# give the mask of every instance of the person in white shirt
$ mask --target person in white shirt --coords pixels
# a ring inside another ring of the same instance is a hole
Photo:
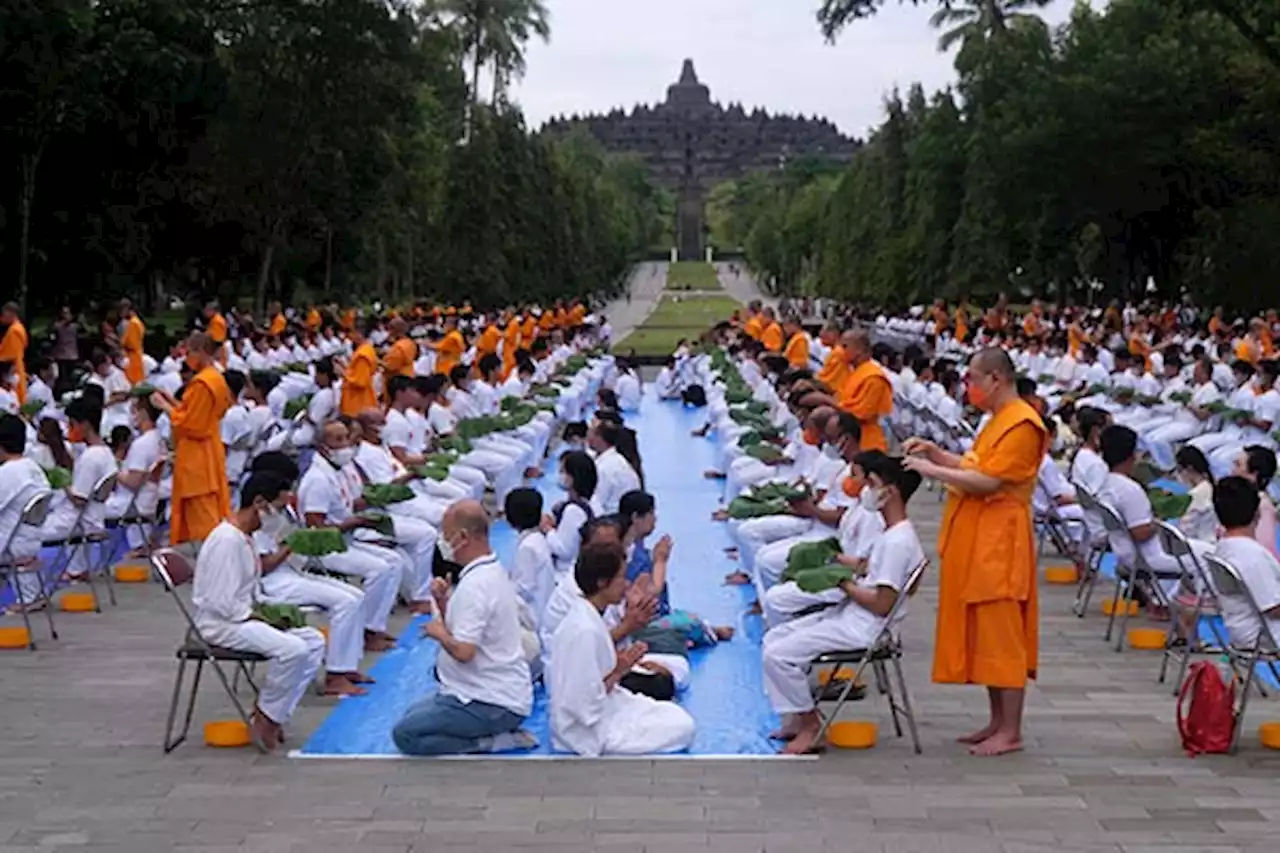
[[[41,574],[34,566],[38,566],[40,550],[44,536],[43,529],[20,523],[27,504],[34,498],[51,490],[44,470],[25,455],[27,439],[26,425],[15,415],[0,415],[0,551],[8,548],[7,558],[13,565],[21,567],[32,562],[33,570],[20,573],[18,589],[20,597],[17,606],[30,610],[40,606],[47,606]]]
[[[1206,454],[1212,462],[1219,448],[1233,448],[1244,443],[1245,425],[1232,422],[1220,424],[1217,428],[1192,438],[1188,443],[1196,447]],[[1236,360],[1231,366],[1235,388],[1228,396],[1226,402],[1227,408],[1248,412],[1252,416],[1255,406],[1255,399],[1253,377],[1255,370],[1253,366],[1247,362]],[[1235,456],[1233,452],[1228,454],[1228,460]]]
[[[629,461],[622,456],[617,446],[623,439],[622,427],[614,423],[598,422],[591,427],[588,433],[587,444],[596,455],[595,460],[598,482],[591,504],[597,515],[617,513],[619,502],[623,494],[643,487],[638,473]]]
[[[537,740],[519,727],[532,709],[532,686],[519,619],[518,597],[508,575],[489,546],[489,517],[480,502],[465,499],[453,505],[445,515],[439,546],[444,561],[459,566],[452,585],[440,578],[433,585],[436,612],[424,628],[424,635],[440,644],[436,663],[438,691],[411,707],[392,729],[393,741],[402,752],[415,755],[474,754],[533,748]]]
[[[125,516],[132,504],[138,518],[151,519],[155,515],[160,493],[161,475],[167,450],[156,426],[160,413],[148,398],[136,398],[132,405],[132,424],[137,433],[130,442],[128,451],[120,466],[116,490],[108,502],[107,518],[120,518]],[[144,540],[152,534],[152,523],[146,521],[140,525],[126,523],[126,539],[131,550],[128,557],[142,556]]]
[[[648,650],[644,642],[631,643],[619,653],[603,614],[608,608],[620,606],[628,592],[625,553],[620,545],[600,543],[585,547],[574,569],[574,579],[581,592],[555,630],[550,658],[550,711],[553,746],[584,756],[661,754],[682,751],[692,743],[696,729],[691,715],[672,701],[658,701],[632,692],[619,685],[622,679],[641,663]]]
[[[303,571],[306,560],[296,554],[279,561],[281,548],[288,536],[301,526],[290,508],[299,474],[297,464],[283,452],[266,452],[253,461],[253,475],[272,474],[279,480],[282,491],[261,514],[262,527],[252,535],[263,565],[261,594],[264,601],[322,608],[330,626],[327,632],[325,694],[331,696],[362,695],[367,691],[361,686],[373,680],[358,670],[364,649],[363,636],[364,593],[356,587],[332,577],[311,574]]]
[[[222,440],[226,450],[226,472],[229,485],[234,493],[243,478],[252,452],[258,443],[258,434],[249,408],[242,399],[246,386],[246,376],[238,371],[228,370],[223,375],[233,402],[224,414],[219,427]]]
[[[315,363],[314,378],[315,390],[307,404],[305,421],[294,429],[290,442],[294,447],[309,447],[314,444],[316,427],[338,415],[337,374],[332,358],[324,357]]]
[[[1229,476],[1218,482],[1214,490],[1214,507],[1223,531],[1214,553],[1236,570],[1261,614],[1261,620],[1251,603],[1242,596],[1218,593],[1218,600],[1231,644],[1240,648],[1251,648],[1258,645],[1264,626],[1271,636],[1261,645],[1268,646],[1280,637],[1280,561],[1263,545],[1257,541],[1255,528],[1261,497],[1255,485],[1239,476]]]
[[[508,495],[504,505],[504,515],[507,522],[517,531],[519,538],[511,572],[511,577],[518,596],[528,606],[535,620],[534,630],[544,611],[556,582],[555,560],[546,535],[540,528],[543,517],[541,492],[527,487],[514,490]]]
[[[544,517],[541,526],[554,560],[554,567],[558,578],[572,573],[572,568],[580,549],[582,529],[595,516],[591,503],[597,484],[596,464],[586,452],[572,449],[562,454],[559,461],[559,486],[566,491],[566,499],[553,507],[551,514]]]
[[[101,351],[95,351],[91,357],[92,370],[87,381],[103,389],[103,414],[101,428],[103,434],[108,434],[117,426],[127,426],[129,421],[129,396],[132,385],[121,369],[114,364],[110,356]]]
[[[808,679],[809,664],[819,653],[869,648],[879,636],[900,596],[906,593],[909,576],[925,559],[917,534],[907,517],[906,504],[921,482],[920,474],[904,469],[900,460],[880,454],[865,454],[868,486],[874,496],[864,503],[878,507],[886,525],[883,533],[872,547],[864,575],[841,581],[838,586],[847,599],[829,609],[769,629],[763,641],[763,671],[766,691],[774,710],[785,718],[784,726],[774,737],[789,741],[783,752],[787,754],[807,754],[819,746],[815,741],[821,726]],[[899,609],[897,619],[901,619],[906,608]]]
[[[618,372],[614,387],[618,399],[620,411],[629,412],[639,411],[642,402],[643,390],[639,377],[634,367],[626,359],[619,359],[615,362]]]
[[[57,363],[47,358],[39,358],[33,361],[28,384],[26,399],[28,404],[39,402],[44,404],[44,411],[53,412],[55,401],[52,387],[57,379]]]
[[[1275,448],[1276,442],[1272,433],[1280,420],[1280,392],[1275,387],[1280,364],[1275,361],[1261,361],[1252,380],[1252,399],[1249,420],[1238,426],[1240,433],[1237,438],[1214,449],[1209,458],[1211,469],[1215,472],[1227,474],[1238,453],[1247,446],[1260,445]]]
[[[345,473],[354,457],[354,449],[350,447],[347,427],[341,421],[332,421],[321,428],[319,450],[302,479],[297,496],[298,511],[308,527],[335,527],[347,534],[373,525],[366,516],[355,514],[356,505],[363,507],[363,500],[357,501],[354,479]],[[367,651],[384,651],[394,646],[394,638],[387,633],[387,622],[404,574],[411,571],[408,557],[393,547],[367,541],[349,541],[345,552],[325,556],[318,561],[324,569],[343,575],[363,578],[365,646]]]
[[[254,735],[266,749],[273,750],[283,742],[283,729],[323,662],[325,643],[322,633],[311,627],[276,628],[255,616],[263,568],[252,538],[261,527],[261,516],[283,491],[279,479],[267,473],[252,476],[242,491],[242,505],[216,527],[203,542],[195,565],[192,600],[195,610],[194,621],[203,639],[214,645],[261,654],[271,659],[251,721]],[[270,557],[276,566],[289,556],[287,547]]]

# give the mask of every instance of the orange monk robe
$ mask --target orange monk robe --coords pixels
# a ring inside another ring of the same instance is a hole
[[[170,542],[174,545],[186,542],[203,540],[230,512],[230,493],[225,464],[226,452],[220,433],[220,420],[232,404],[230,391],[221,373],[211,365],[198,372],[184,389],[180,404],[169,414],[175,450],[172,489]]]
[[[571,326],[581,326],[585,320],[587,312],[585,306],[581,304],[577,304],[569,311],[569,322]]]
[[[404,337],[395,341],[388,350],[382,362],[383,374],[383,395],[389,400],[389,387],[391,377],[398,375],[412,377],[414,373],[414,366],[417,356],[417,346],[410,338]]]
[[[1067,326],[1068,353],[1073,358],[1078,358],[1084,341],[1084,337],[1082,332],[1077,324],[1072,323]]]
[[[1265,360],[1269,358],[1274,354],[1275,350],[1272,334],[1269,329],[1263,328],[1259,330],[1259,338],[1262,356]]]
[[[272,319],[269,328],[269,334],[273,336],[279,336],[285,331],[287,324],[286,319],[282,313],[277,313]]]
[[[807,369],[809,365],[809,356],[810,346],[808,336],[803,332],[796,332],[787,343],[783,354],[792,368],[801,369]]]
[[[954,339],[960,343],[964,343],[968,336],[968,317],[967,312],[961,309],[957,308],[955,315],[955,328]]]
[[[322,322],[322,318],[320,312],[316,309],[312,308],[308,312],[305,319],[305,324],[307,328],[313,332],[319,330]]]
[[[6,361],[12,364],[17,383],[16,390],[19,405],[25,404],[27,389],[27,374],[25,368],[25,354],[28,344],[28,334],[23,323],[16,319],[6,331],[0,342],[0,361]]]
[[[1129,338],[1128,349],[1130,354],[1135,358],[1139,358],[1143,359],[1145,370],[1150,371],[1151,369],[1150,355],[1151,351],[1151,345],[1139,334],[1134,334]]]
[[[455,329],[445,335],[438,344],[436,366],[436,372],[447,376],[460,361],[466,347],[462,334]]]
[[[764,318],[759,314],[753,314],[747,321],[743,329],[744,333],[753,339],[759,340],[764,330]]]
[[[764,329],[760,336],[760,341],[767,351],[771,353],[779,353],[783,350],[784,340],[782,328],[776,321]]]
[[[340,410],[343,415],[354,417],[367,410],[377,408],[378,403],[374,387],[374,378],[378,364],[378,358],[372,343],[365,341],[354,351],[344,374],[341,392]]]
[[[888,445],[881,421],[892,412],[893,400],[892,386],[879,365],[870,359],[852,370],[837,396],[837,404],[840,409],[853,415],[859,422],[861,429],[860,449],[864,451],[877,450],[887,453]]]
[[[945,308],[935,307],[932,311],[932,318],[935,328],[935,334],[940,334],[949,328],[949,323],[947,314]]]
[[[349,309],[343,313],[340,323],[343,329],[349,332],[355,328],[357,316],[355,309]]]
[[[1025,687],[1026,679],[1035,677],[1038,661],[1038,611],[1036,591],[1037,552],[1032,522],[1031,503],[1041,461],[1051,441],[1040,415],[1023,400],[1014,400],[997,412],[976,439],[961,466],[1003,481],[999,490],[991,495],[969,495],[951,488],[943,517],[938,548],[941,564],[933,681],[940,683],[978,684],[990,687],[1016,689]]]
[[[1235,354],[1237,359],[1252,364],[1256,364],[1260,355],[1260,347],[1253,340],[1246,336],[1240,339],[1235,346]]]
[[[1040,322],[1038,317],[1034,314],[1030,313],[1024,316],[1022,325],[1024,333],[1029,336],[1037,336],[1040,331]]]
[[[554,311],[547,309],[542,312],[541,316],[538,320],[538,326],[544,332],[548,333],[556,326],[556,319]]]
[[[476,342],[476,353],[477,365],[480,358],[490,354],[496,354],[502,336],[495,323],[489,323],[481,333]]]
[[[516,367],[516,354],[520,346],[521,338],[521,328],[519,320],[513,317],[507,325],[503,334],[502,349],[502,359],[503,363],[502,376],[504,381]]]
[[[136,385],[142,382],[145,375],[143,363],[143,345],[145,334],[145,326],[137,316],[133,314],[127,322],[120,340],[120,347],[126,359],[125,374],[131,384]]]
[[[556,312],[555,319],[555,323],[557,327],[563,330],[567,330],[570,325],[570,316],[566,310],[561,309]]]
[[[841,389],[851,372],[843,346],[837,345],[830,351],[816,379],[832,389]]]
[[[207,329],[209,336],[218,347],[217,358],[220,364],[226,365],[228,358],[226,344],[228,337],[228,326],[224,315],[220,312],[214,314],[209,321]]]
[[[1211,336],[1216,337],[1222,328],[1223,324],[1222,320],[1217,315],[1210,318],[1208,325],[1208,330]]]
[[[521,341],[523,346],[528,347],[532,344],[537,334],[538,328],[537,320],[531,315],[527,315],[524,320],[521,329]]]

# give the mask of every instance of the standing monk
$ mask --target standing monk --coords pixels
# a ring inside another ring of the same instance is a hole
[[[502,346],[502,360],[503,364],[502,377],[504,381],[516,368],[516,354],[521,344],[521,327],[518,315],[514,312],[508,310],[507,319],[504,328]]]
[[[124,326],[119,345],[126,359],[125,374],[132,385],[138,385],[145,377],[143,358],[145,327],[129,300],[121,300],[120,308]]]
[[[437,352],[436,372],[448,376],[450,372],[460,361],[466,349],[466,344],[461,332],[457,329],[458,324],[455,316],[447,316],[445,323],[445,333],[443,337],[438,343],[431,345]]]
[[[1051,440],[1040,414],[1017,395],[1015,368],[1005,351],[991,347],[976,354],[970,362],[968,382],[969,403],[993,416],[963,458],[946,452],[930,442],[914,438],[905,443],[909,468],[950,487],[938,540],[941,568],[933,678],[936,683],[982,684],[989,690],[990,722],[982,729],[961,739],[975,756],[994,756],[1022,750],[1022,722],[1026,681],[1035,678],[1038,659],[1038,615],[1036,591],[1036,555],[1031,506],[1039,468]]]
[[[492,354],[496,356],[502,337],[496,322],[490,320],[476,340],[475,346],[476,350],[475,356],[477,365],[484,356]]]
[[[227,360],[226,345],[228,337],[228,324],[216,301],[207,304],[204,310],[206,321],[206,332],[217,349],[217,361],[225,365]]]
[[[414,376],[414,365],[418,355],[417,346],[407,333],[407,322],[403,319],[397,316],[388,323],[391,345],[383,360],[383,382],[384,396],[386,396],[391,377],[399,375],[410,377]]]
[[[19,318],[19,307],[16,303],[10,302],[5,304],[0,314],[0,319],[7,328],[0,342],[0,361],[7,361],[13,364],[13,369],[16,376],[16,392],[19,405],[26,404],[27,376],[25,368],[25,354],[29,340],[27,330]]]
[[[377,397],[374,388],[374,379],[378,364],[378,357],[373,345],[366,337],[360,328],[352,328],[349,336],[354,349],[345,371],[341,390],[340,413],[353,418],[366,410],[378,408]]]
[[[204,540],[230,514],[230,492],[226,469],[226,451],[221,436],[221,419],[233,402],[228,387],[221,373],[214,365],[216,345],[206,333],[194,333],[188,340],[186,362],[194,374],[183,390],[181,403],[164,391],[156,391],[151,398],[152,404],[169,414],[175,451],[173,473],[170,540],[173,545]]]

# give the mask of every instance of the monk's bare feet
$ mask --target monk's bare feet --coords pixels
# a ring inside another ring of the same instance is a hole
[[[711,514],[711,520],[719,522],[727,521],[729,517],[728,511],[724,509],[718,509]]]
[[[969,754],[978,757],[994,757],[1018,752],[1023,750],[1024,746],[1021,738],[1015,735],[1000,732],[993,735],[985,740],[970,747]]]
[[[728,641],[732,639],[735,633],[735,629],[730,626],[716,626],[714,629],[714,633],[719,641]]]
[[[354,684],[363,685],[376,683],[373,678],[358,671],[341,673],[349,681]]]
[[[724,583],[728,585],[746,585],[751,583],[751,579],[749,575],[742,571],[735,571],[725,576]]]
[[[326,675],[323,696],[357,696],[366,695],[367,691],[351,682],[344,674],[336,673],[330,673]]]
[[[433,603],[429,600],[420,600],[418,601],[409,601],[408,608],[411,614],[418,615],[429,614],[434,612]]]
[[[717,480],[726,478],[726,474],[713,469],[709,469],[703,472],[704,478],[708,479]]]
[[[973,733],[957,738],[957,742],[961,744],[972,745],[978,744],[993,736],[998,730],[998,725],[994,721],[983,728]]]

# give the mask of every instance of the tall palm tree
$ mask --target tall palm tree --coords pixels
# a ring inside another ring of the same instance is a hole
[[[544,0],[439,0],[440,19],[458,31],[466,60],[470,65],[470,97],[473,110],[480,100],[480,76],[483,69],[491,64],[493,68],[495,102],[502,93],[508,80],[523,73],[525,67],[524,49],[533,36],[546,40],[550,38],[549,15]]]
[[[930,26],[942,32],[937,45],[940,52],[947,52],[957,43],[961,44],[982,43],[1011,29],[1029,25],[1043,26],[1043,22],[1034,11],[1049,5],[1052,0],[963,0],[963,2],[947,2],[930,18]]]

